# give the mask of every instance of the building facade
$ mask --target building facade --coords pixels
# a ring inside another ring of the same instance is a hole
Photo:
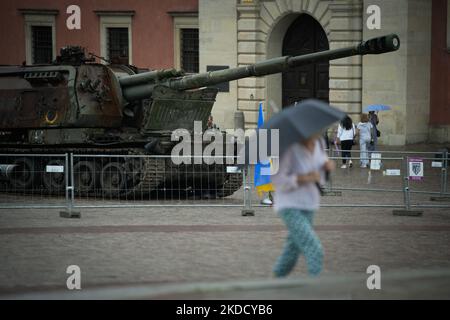
[[[0,50],[0,64],[45,63],[55,58],[60,48],[69,45],[78,45],[86,48],[86,51],[108,59],[120,58],[123,62],[133,64],[141,68],[157,69],[183,65],[192,72],[198,72],[198,0],[172,0],[168,1],[152,0],[100,0],[96,1],[86,0],[3,0],[0,4],[0,37],[2,41],[2,50]],[[73,4],[79,8],[80,20],[80,29],[68,29],[72,22]],[[184,49],[184,55],[179,53]]]
[[[214,120],[221,129],[234,128],[234,115],[236,111],[244,111],[247,128],[256,126],[259,102],[263,101],[267,117],[274,113],[274,106],[282,107],[309,97],[323,99],[349,113],[356,122],[364,106],[376,103],[386,104],[392,107],[391,111],[380,113],[381,144],[400,145],[425,141],[438,142],[450,142],[450,0],[172,0],[168,1],[152,0],[75,0],[3,0],[0,4],[0,34],[2,45],[0,52],[0,64],[42,63],[52,61],[61,47],[68,45],[79,45],[107,60],[119,59],[142,68],[156,69],[175,67],[194,73],[248,65],[267,59],[284,55],[296,55],[350,46],[366,39],[391,33],[397,33],[402,41],[400,51],[378,56],[351,57],[302,67],[292,71],[260,78],[247,78],[221,85],[213,111]],[[71,16],[70,6],[76,4],[81,10],[81,29],[69,29],[66,22]],[[373,5],[380,9],[380,29],[370,29],[368,25]]]
[[[230,66],[243,66],[282,55],[308,53],[329,48],[334,49],[353,45],[365,39],[392,33],[398,34],[401,40],[401,47],[399,51],[378,56],[351,57],[305,67],[295,71],[259,78],[243,79],[231,84],[228,92],[220,93],[213,113],[225,128],[233,128],[233,113],[237,110],[245,112],[246,123],[249,127],[256,126],[259,101],[264,101],[266,113],[270,116],[273,111],[271,105],[284,106],[307,97],[314,97],[326,100],[350,114],[356,122],[364,106],[377,103],[386,104],[392,107],[392,111],[380,113],[381,144],[400,145],[425,141],[442,142],[450,141],[449,55],[449,17],[450,7],[447,0],[333,0],[241,0],[237,1],[199,0],[200,51],[200,71],[206,71],[210,65]],[[381,28],[372,30],[367,27],[367,21],[372,14],[367,9],[374,4],[380,9]]]

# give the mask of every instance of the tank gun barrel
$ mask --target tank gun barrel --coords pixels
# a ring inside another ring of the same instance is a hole
[[[119,82],[122,87],[126,87],[144,84],[154,82],[165,78],[172,77],[177,77],[185,75],[182,71],[178,71],[172,68],[173,69],[168,69],[156,70],[137,74],[119,78]]]
[[[230,81],[253,76],[258,77],[282,72],[286,70],[308,64],[315,63],[319,61],[333,60],[357,55],[376,54],[380,54],[398,50],[400,46],[400,40],[398,36],[394,34],[384,36],[375,38],[362,42],[357,45],[349,47],[324,51],[298,56],[286,56],[270,59],[247,66],[215,71],[175,78],[167,78],[160,83],[176,90],[186,90],[204,87]],[[137,81],[135,86],[130,85],[123,90],[125,99],[130,100],[142,99],[152,95],[153,86]],[[123,82],[130,83],[123,77],[120,84],[124,87]],[[141,77],[146,77],[144,72]],[[135,75],[136,78],[141,75]]]

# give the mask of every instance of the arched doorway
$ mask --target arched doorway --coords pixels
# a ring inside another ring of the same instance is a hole
[[[294,103],[309,98],[316,98],[328,102],[329,98],[329,62],[326,61],[315,64],[305,65],[283,73],[282,78],[282,98],[283,106],[288,106]],[[325,32],[320,24],[314,18],[307,14],[302,14],[294,20],[286,32],[283,40],[282,55],[301,55],[320,51],[329,50],[329,45],[328,40]]]

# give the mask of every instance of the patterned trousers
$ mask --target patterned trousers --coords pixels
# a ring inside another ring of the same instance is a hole
[[[281,255],[278,259],[273,269],[275,276],[280,277],[287,276],[292,270],[296,264],[300,254],[303,254],[305,257],[309,274],[313,275],[317,275],[322,271],[323,253],[321,243],[314,230],[312,225],[314,212],[297,209],[284,209],[279,212],[279,214],[288,228],[288,236]]]

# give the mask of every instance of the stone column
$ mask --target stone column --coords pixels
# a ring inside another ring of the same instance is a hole
[[[209,66],[222,66],[232,68],[237,67],[237,29],[236,4],[231,1],[215,0],[199,0],[199,13],[200,41],[199,45],[200,61],[200,72],[206,72]],[[237,107],[237,82],[232,80],[229,84],[229,92],[219,92],[216,99],[212,112],[216,124],[223,130],[232,129],[234,126],[234,113]]]
[[[381,132],[380,143],[391,145],[401,145],[423,141],[427,139],[429,114],[430,58],[431,24],[431,1],[419,0],[399,0],[395,1],[375,0],[364,0],[364,8],[370,5],[376,5],[380,7],[381,13],[381,29],[370,30],[364,26],[364,38],[366,39],[392,33],[399,34],[401,46],[399,50],[395,52],[381,55],[368,55],[363,58],[363,105],[374,104],[385,104],[391,106],[393,110],[379,113],[380,123],[379,128]]]
[[[362,59],[360,55],[351,57],[330,61],[329,98],[331,104],[338,107],[349,114],[354,121],[359,121],[359,115],[361,111],[362,103]],[[330,5],[331,14],[329,39],[330,49],[336,49],[355,45],[362,41],[362,1],[357,0],[353,1],[345,1],[333,1]]]
[[[252,64],[265,59],[265,45],[264,41],[266,34],[262,25],[265,23],[260,20],[260,4],[258,0],[240,0],[237,6],[237,17],[238,21],[237,25],[238,41],[237,57],[238,67]],[[265,99],[265,78],[250,77],[250,78],[241,79],[237,81],[238,87],[238,110],[244,112],[246,125],[247,128],[256,127],[258,114],[258,102]]]

